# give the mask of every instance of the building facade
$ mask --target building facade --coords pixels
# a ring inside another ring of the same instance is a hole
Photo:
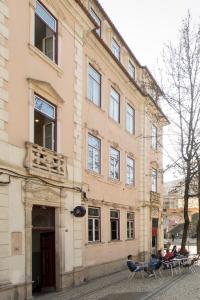
[[[121,269],[124,265],[124,260],[129,253],[142,259],[148,258],[151,252],[162,246],[162,129],[168,122],[159,106],[160,89],[148,69],[139,63],[103,9],[97,1],[61,0],[22,0],[19,12],[19,1],[1,0],[0,5],[0,182],[0,298],[5,299],[31,299],[33,292],[38,292],[59,289],[78,284],[88,279]],[[86,215],[80,219],[72,213],[76,206],[86,209]]]

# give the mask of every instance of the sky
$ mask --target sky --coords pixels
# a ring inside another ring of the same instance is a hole
[[[194,23],[200,23],[200,0],[99,0],[100,3],[129,46],[136,57],[142,65],[146,65],[155,77],[156,79],[158,72],[158,68],[162,63],[162,54],[164,45],[170,41],[175,43],[179,33],[183,18],[187,16],[188,10],[190,11]],[[173,157],[173,151],[172,147],[173,141],[168,135],[169,129],[166,128],[164,135],[164,167],[171,162],[167,153],[170,153]],[[171,171],[164,173],[164,182],[179,178],[179,175]]]

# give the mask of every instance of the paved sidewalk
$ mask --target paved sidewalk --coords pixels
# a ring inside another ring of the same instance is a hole
[[[189,298],[192,300],[200,299],[200,289],[199,285],[200,279],[200,267],[195,273],[191,273],[185,270],[186,271],[171,277],[171,273],[167,270],[163,271],[163,276],[156,279],[154,278],[142,278],[140,274],[136,274],[137,276],[129,282],[127,279],[128,275],[128,271],[123,271],[91,281],[75,288],[67,289],[61,292],[48,294],[39,297],[35,297],[36,300],[112,300],[144,300],[149,299],[158,300],[184,300]]]

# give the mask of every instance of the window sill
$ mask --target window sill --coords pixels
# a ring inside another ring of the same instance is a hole
[[[94,107],[94,108],[103,113],[105,113],[105,110],[102,109],[102,107],[97,105],[93,102],[91,101],[93,100],[91,100],[87,97],[85,98],[88,103]]]
[[[85,172],[90,175],[93,176],[98,177],[96,178],[101,178],[105,177],[101,174],[91,170],[85,169]]]
[[[28,42],[29,49],[30,49],[32,53],[37,55],[46,62],[53,68],[57,71],[59,76],[61,76],[63,74],[63,70],[55,63],[50,59],[41,51],[36,47],[33,45],[29,43]]]
[[[128,189],[135,190],[135,185],[124,184],[126,185],[124,186]]]
[[[109,177],[108,178],[109,183],[116,184],[118,184],[119,185],[123,183],[121,181],[116,179],[111,179],[113,178]]]
[[[124,240],[127,242],[131,242],[132,240],[132,242],[136,240],[135,238],[132,238]]]
[[[122,124],[121,126],[120,122],[115,121],[109,114],[108,116],[109,120],[114,124],[118,126],[118,127],[122,129]]]
[[[85,243],[85,246],[95,246],[100,245],[98,246],[105,244],[105,242],[97,241],[95,242],[89,242]]]
[[[130,137],[135,137],[135,133],[130,133],[126,128],[125,131]]]
[[[115,243],[119,243],[124,241],[122,240],[111,240],[107,242],[110,244]]]

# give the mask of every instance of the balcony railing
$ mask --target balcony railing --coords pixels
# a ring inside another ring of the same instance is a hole
[[[160,194],[156,192],[151,191],[150,194],[150,199],[151,203],[158,204],[160,204]]]
[[[29,174],[36,175],[38,175],[49,178],[54,177],[66,178],[67,168],[67,160],[65,156],[56,152],[50,150],[42,147],[36,144],[30,143],[31,142],[26,142],[26,150],[27,148],[26,158],[24,164],[26,169],[27,167]]]

